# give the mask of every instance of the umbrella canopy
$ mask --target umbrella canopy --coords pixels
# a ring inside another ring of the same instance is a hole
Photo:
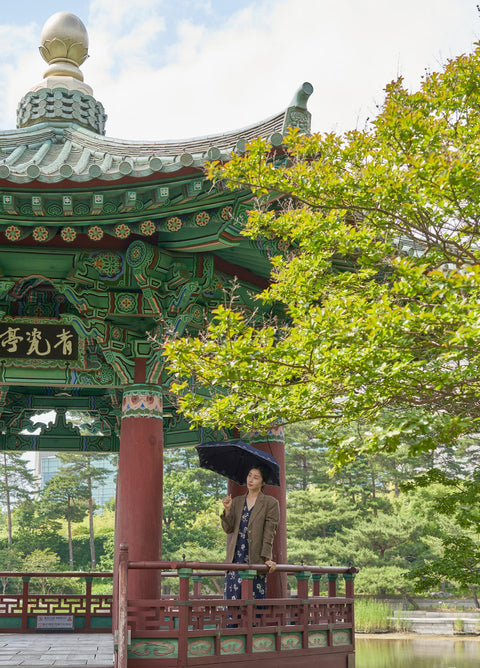
[[[240,440],[231,440],[220,442],[209,442],[196,446],[200,461],[200,466],[225,476],[241,485],[245,484],[248,473],[251,468],[261,467],[268,470],[270,477],[268,485],[280,486],[280,466],[274,457]]]

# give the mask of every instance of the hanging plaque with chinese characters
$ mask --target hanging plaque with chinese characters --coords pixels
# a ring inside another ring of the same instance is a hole
[[[73,326],[60,324],[28,324],[11,322],[5,323],[0,322],[0,359],[11,358],[22,358],[56,360],[74,360],[78,358],[78,335]]]

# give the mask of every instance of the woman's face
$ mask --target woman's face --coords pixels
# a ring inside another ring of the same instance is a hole
[[[247,478],[247,487],[249,491],[258,491],[262,489],[263,485],[263,478],[261,473],[259,469],[253,468],[249,471]]]

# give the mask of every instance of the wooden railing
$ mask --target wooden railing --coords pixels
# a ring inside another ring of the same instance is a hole
[[[116,644],[116,667],[122,668],[139,663],[147,667],[149,658],[155,657],[155,666],[167,665],[188,666],[196,658],[212,657],[212,663],[228,663],[238,648],[243,660],[258,660],[258,652],[277,652],[285,661],[286,650],[295,649],[298,656],[301,651],[318,655],[323,652],[353,654],[354,646],[354,577],[358,569],[351,567],[330,567],[295,565],[278,565],[276,570],[296,577],[297,591],[292,597],[279,599],[253,599],[253,579],[258,572],[267,572],[267,567],[262,564],[236,564],[193,562],[134,562],[128,560],[128,546],[122,545],[120,549],[119,568],[119,593]],[[171,576],[178,579],[178,595],[145,600],[128,598],[128,577],[130,570],[161,570],[163,578]],[[240,600],[226,600],[219,596],[202,595],[202,580],[207,577],[224,575],[227,570],[241,571],[242,577],[242,591]],[[340,574],[345,581],[344,595],[337,596],[337,581]],[[328,583],[327,596],[320,596],[320,581],[325,575]]]
[[[36,631],[36,621],[40,615],[51,616],[73,616],[75,620],[75,631],[88,633],[103,632],[111,632],[112,624],[112,594],[92,594],[92,583],[94,579],[103,578],[113,579],[113,573],[69,572],[0,572],[0,579],[17,580],[22,579],[22,593],[7,593],[0,596],[0,633],[27,633]],[[32,578],[40,578],[44,581],[51,579],[65,578],[83,581],[85,586],[85,594],[30,593],[30,582]]]

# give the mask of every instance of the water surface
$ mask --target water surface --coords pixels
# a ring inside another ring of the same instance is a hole
[[[356,668],[480,668],[480,641],[472,640],[431,636],[405,639],[387,639],[383,637],[373,638],[364,638],[360,635],[356,635]]]

